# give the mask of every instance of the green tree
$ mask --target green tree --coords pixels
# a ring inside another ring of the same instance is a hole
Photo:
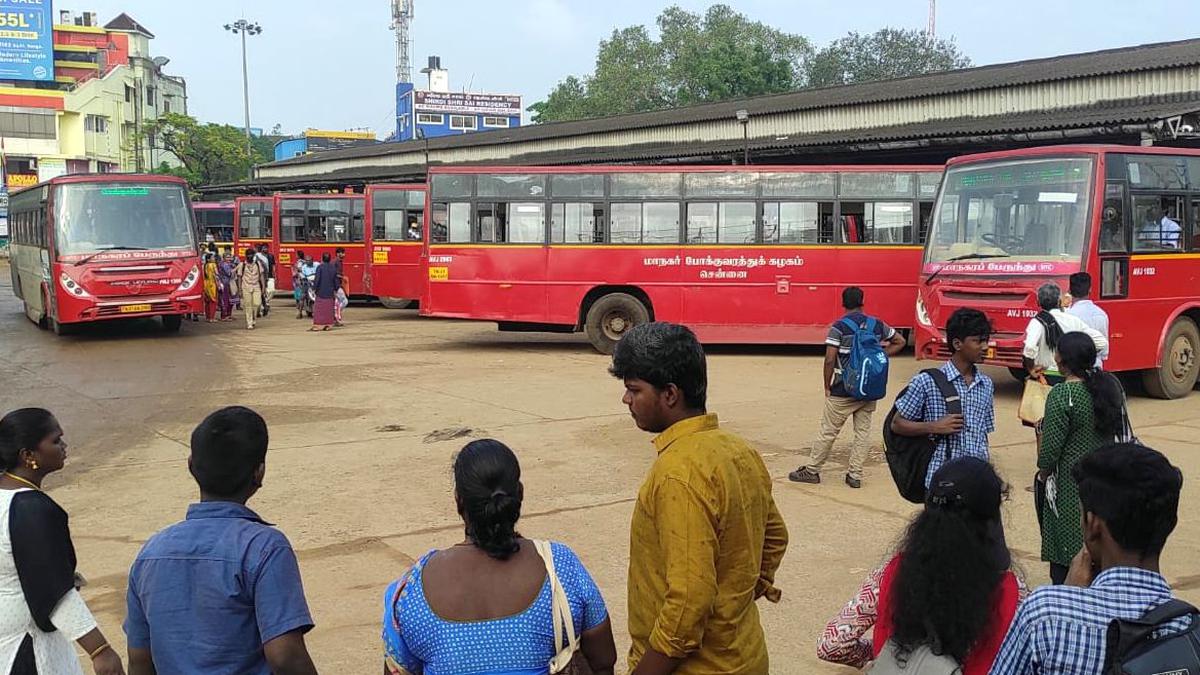
[[[260,143],[254,147],[248,156],[244,130],[230,125],[198,122],[195,118],[177,113],[168,113],[144,124],[140,134],[151,137],[155,146],[169,151],[179,159],[181,166],[170,167],[163,163],[156,171],[186,178],[192,186],[241,181],[245,179],[252,164],[259,164],[271,161],[273,155]]]
[[[559,83],[546,99],[530,106],[534,122],[548,122],[661,109],[681,105],[788,91],[802,84],[803,64],[812,50],[807,40],[750,20],[726,5],[717,4],[702,15],[671,6],[657,18],[660,39],[654,39],[644,25],[615,30],[609,39],[601,41],[594,73],[584,78],[569,77]]]
[[[807,86],[815,87],[857,83],[910,76],[968,67],[973,65],[952,40],[937,40],[920,31],[886,28],[868,35],[852,32],[828,45],[809,60],[807,67]]]

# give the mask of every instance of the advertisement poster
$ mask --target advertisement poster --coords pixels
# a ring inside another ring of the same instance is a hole
[[[52,26],[53,22],[52,0],[0,0],[0,80],[54,81],[54,60]]]
[[[477,114],[518,117],[522,114],[521,96],[448,92],[414,91],[414,104],[417,112],[438,112],[456,114]]]

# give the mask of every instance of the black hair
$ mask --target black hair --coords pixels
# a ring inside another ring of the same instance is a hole
[[[890,587],[888,603],[893,629],[892,637],[903,651],[909,652],[927,643],[936,653],[948,655],[963,663],[993,619],[993,597],[1007,570],[997,568],[995,539],[999,526],[994,520],[977,515],[960,504],[943,506],[927,506],[910,523],[897,550],[899,560],[894,580]],[[988,464],[985,470],[995,473]]]
[[[191,453],[190,470],[203,493],[221,497],[239,496],[250,486],[257,468],[264,463],[269,441],[266,421],[253,410],[238,405],[219,409],[207,417],[193,430],[190,443]]]
[[[1086,272],[1077,272],[1069,276],[1069,287],[1071,295],[1075,298],[1086,298],[1091,294],[1092,279],[1091,275]]]
[[[1115,376],[1095,367],[1097,352],[1092,338],[1081,332],[1068,332],[1059,339],[1056,349],[1063,366],[1069,373],[1080,378],[1091,395],[1096,429],[1102,437],[1111,439],[1123,433],[1125,428],[1125,420],[1124,416],[1125,400],[1123,388]]]
[[[24,408],[9,412],[0,421],[0,461],[5,471],[17,468],[20,463],[20,454],[22,450],[35,451],[42,441],[58,430],[58,424],[54,416],[50,411],[40,408]]]
[[[864,304],[864,293],[862,289],[858,287],[848,287],[843,290],[842,295],[842,305],[844,309],[849,310],[860,309]]]
[[[947,321],[946,328],[946,340],[952,351],[957,351],[953,344],[955,340],[965,340],[970,337],[990,337],[993,330],[991,322],[983,312],[977,309],[964,307],[954,311]]]
[[[245,251],[244,256],[247,261],[253,260],[255,253],[255,249],[252,247],[248,247]]]
[[[1114,443],[1102,447],[1085,456],[1071,471],[1078,485],[1080,502],[1085,513],[1092,513],[1104,521],[1116,544],[1126,551],[1148,557],[1159,555],[1178,521],[1179,497],[1183,482],[1182,472],[1170,463],[1164,455],[1150,448],[1134,443]]]
[[[331,261],[331,257],[330,253],[326,251],[322,253],[322,262],[323,262],[327,263]]]
[[[344,247],[337,247],[335,250],[335,254],[345,253],[345,251]]]
[[[694,333],[684,326],[663,322],[651,322],[634,327],[623,336],[614,349],[610,374],[619,379],[640,379],[661,390],[674,383],[681,391],[686,405],[693,410],[703,411],[706,407],[707,389],[706,355]]]
[[[297,253],[297,257],[300,261],[305,259],[305,254],[303,250],[298,250]]]
[[[521,515],[522,491],[519,462],[511,449],[499,441],[490,438],[470,442],[457,454],[453,467],[460,514],[464,519],[467,539],[494,559],[506,560],[519,550],[518,534],[514,528]]]

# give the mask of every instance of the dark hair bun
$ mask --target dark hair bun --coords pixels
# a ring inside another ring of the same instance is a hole
[[[501,442],[490,439],[471,442],[457,456],[454,467],[456,489],[466,527],[466,537],[491,557],[504,560],[516,553],[520,547],[515,527],[521,512],[520,468],[515,453]]]

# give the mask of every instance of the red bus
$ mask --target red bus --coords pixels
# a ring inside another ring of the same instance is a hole
[[[628,328],[651,319],[686,323],[707,343],[822,343],[831,322],[842,315],[839,292],[849,283],[864,287],[872,311],[899,328],[913,327],[914,271],[919,268],[923,233],[943,169],[931,166],[714,166],[668,167],[591,166],[571,167],[432,168],[430,173],[427,284],[421,299],[421,315],[494,321],[504,330],[566,332],[584,331],[597,350],[608,353]]]
[[[199,237],[202,247],[207,247],[208,243],[214,243],[221,250],[229,250],[233,246],[235,218],[233,202],[196,202],[192,204],[198,229]]]
[[[244,258],[245,248],[256,247],[260,244],[275,245],[274,233],[273,197],[240,197],[235,200],[234,219],[233,253],[236,258]]]
[[[373,185],[366,188],[366,237],[370,249],[366,293],[376,296],[385,307],[399,309],[406,308],[419,299],[424,285],[425,276],[421,267],[421,259],[426,197],[424,184],[400,184],[396,185]]]
[[[1022,377],[1023,332],[1037,311],[1036,288],[1049,280],[1065,287],[1069,274],[1084,269],[1095,279],[1093,297],[1110,316],[1110,356],[1105,367],[1113,371],[1140,371],[1148,394],[1162,398],[1185,397],[1196,385],[1200,364],[1200,150],[1118,146],[1057,146],[966,156],[949,162],[926,249],[918,293],[918,358],[943,359],[948,355],[943,328],[950,312],[966,305],[984,310],[995,324],[993,364],[1006,366]]]
[[[337,248],[346,250],[343,272],[349,281],[349,294],[354,295],[367,295],[368,272],[366,255],[364,195],[354,194],[280,194],[273,196],[274,236],[270,247],[276,258],[276,289],[292,291],[291,271],[296,251],[303,251],[307,256],[320,262],[323,254],[328,253],[333,261]]]
[[[23,302],[26,316],[60,335],[86,322],[117,318],[160,316],[166,330],[178,331],[186,314],[202,312],[200,260],[195,236],[196,229],[185,181],[169,176],[108,174],[64,175],[10,196],[11,269],[14,292]]]

